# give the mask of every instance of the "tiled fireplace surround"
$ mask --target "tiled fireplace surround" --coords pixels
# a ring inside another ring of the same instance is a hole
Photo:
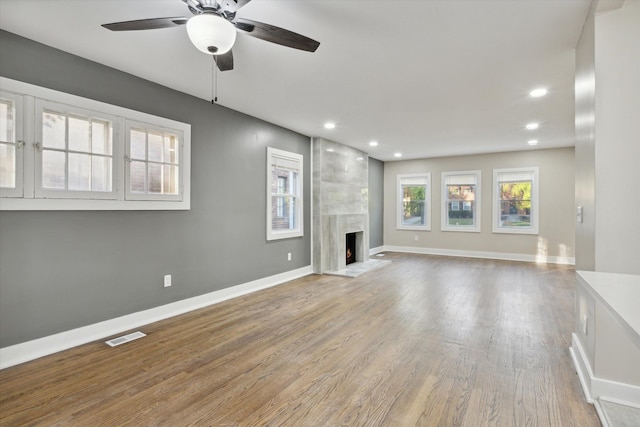
[[[356,232],[356,263],[362,263],[369,259],[368,172],[368,157],[366,153],[322,138],[313,138],[313,220],[314,224],[313,247],[313,268],[315,273],[334,273],[344,270],[346,266],[346,234]]]

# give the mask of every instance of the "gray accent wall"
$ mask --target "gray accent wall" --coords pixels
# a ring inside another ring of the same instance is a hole
[[[384,162],[369,157],[368,174],[369,213],[369,221],[370,235],[369,233],[370,248],[377,248],[383,246],[383,234],[384,202]]]
[[[0,212],[0,347],[4,347],[300,268],[311,265],[310,244],[311,158],[309,138],[266,122],[49,47],[3,31],[0,35],[0,75],[9,78],[192,124],[191,211],[36,211]],[[266,242],[266,150],[268,146],[302,154],[304,158],[304,237]],[[173,275],[173,287],[163,288],[164,274]],[[293,261],[286,261],[290,251]]]

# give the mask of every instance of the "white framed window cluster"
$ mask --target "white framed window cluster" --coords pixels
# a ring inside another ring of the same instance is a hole
[[[406,230],[427,231],[431,230],[431,173],[419,173],[417,174],[402,174],[397,176],[397,229]]]
[[[303,236],[303,155],[269,147],[267,147],[267,218],[266,222],[267,240],[275,240]]]
[[[481,232],[481,171],[477,170],[472,171],[442,172],[441,176],[442,188],[442,194],[441,231]]]
[[[0,210],[186,210],[190,208],[190,125],[164,118],[0,77]]]
[[[495,233],[538,234],[539,230],[539,171],[538,167],[493,169],[493,218],[492,231]]]

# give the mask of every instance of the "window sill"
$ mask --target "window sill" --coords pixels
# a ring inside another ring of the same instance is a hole
[[[431,231],[431,227],[426,225],[424,226],[397,226],[396,229],[399,230],[419,231]]]
[[[113,200],[59,199],[34,199],[12,198],[4,198],[0,199],[0,211],[32,211],[36,210],[45,211],[87,211],[106,210],[117,211],[140,210],[190,210],[190,201],[187,196],[186,200],[178,201],[135,201]]]
[[[537,229],[528,229],[506,228],[500,228],[494,227],[492,230],[493,233],[499,234],[503,234],[534,235],[538,235],[539,233]]]

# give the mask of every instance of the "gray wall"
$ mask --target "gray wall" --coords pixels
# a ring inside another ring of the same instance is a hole
[[[384,245],[383,234],[384,202],[384,162],[369,157],[368,174],[369,216],[370,233],[369,237],[370,241],[370,248],[376,248]]]
[[[403,161],[384,162],[385,189],[384,194],[384,246],[393,246],[517,254],[566,258],[574,257],[575,216],[574,211],[574,148],[561,148],[557,149],[536,150]],[[525,235],[492,233],[492,181],[494,168],[509,168],[539,166],[540,188],[539,235]],[[482,170],[481,201],[481,233],[441,231],[441,171]],[[431,202],[431,231],[398,230],[396,226],[397,216],[397,175],[430,172],[432,185]]]
[[[631,274],[640,274],[640,228],[633,219],[640,210],[640,199],[637,187],[640,182],[640,81],[640,1],[625,1],[621,8],[597,15],[595,21],[595,175],[596,179],[595,186],[595,271]]]
[[[0,212],[0,347],[18,343],[310,265],[310,146],[308,137],[86,60],[4,32],[0,32],[0,75],[57,90],[192,124],[191,211],[117,212],[85,211],[45,212]],[[304,237],[266,242],[266,224],[266,146],[304,154]],[[163,288],[163,274],[173,274],[173,287]],[[287,252],[293,253],[293,261],[287,262]]]
[[[583,206],[583,223],[576,223],[576,269],[581,270],[595,270],[595,46],[594,31],[596,2],[593,2],[583,28],[581,36],[576,47],[575,70],[575,113],[576,117],[575,124],[576,143],[575,148],[575,198],[576,206]]]

